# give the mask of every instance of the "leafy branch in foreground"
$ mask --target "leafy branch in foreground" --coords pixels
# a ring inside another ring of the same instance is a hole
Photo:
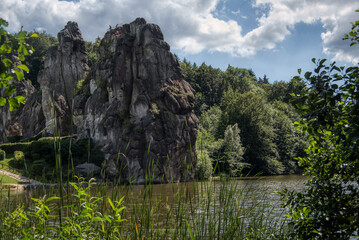
[[[25,57],[30,54],[35,50],[24,41],[27,39],[27,32],[22,30],[16,34],[10,34],[3,28],[8,26],[8,22],[1,18],[0,19],[0,91],[4,88],[4,92],[0,96],[0,107],[4,106],[8,102],[10,111],[17,109],[20,105],[25,103],[25,97],[21,96],[12,96],[16,90],[16,88],[12,82],[13,78],[16,76],[17,80],[20,81],[25,77],[23,71],[29,72],[28,67],[20,62],[21,61],[25,61]],[[36,32],[29,37],[37,37]],[[17,61],[17,57],[20,61]]]
[[[299,158],[299,164],[305,167],[307,173],[311,178],[307,183],[307,189],[302,193],[295,193],[286,191],[284,195],[288,198],[289,213],[287,215],[291,220],[293,228],[293,236],[297,239],[349,239],[353,237],[359,237],[359,126],[359,67],[339,67],[334,63],[326,65],[326,59],[320,60],[312,59],[316,66],[313,72],[306,72],[304,76],[308,84],[308,88],[303,89],[300,95],[293,94],[298,108],[304,119],[295,123],[297,129],[307,136],[311,144],[307,150],[308,156],[303,158]],[[359,42],[355,34],[350,34],[352,41]],[[358,26],[358,20],[355,25]]]

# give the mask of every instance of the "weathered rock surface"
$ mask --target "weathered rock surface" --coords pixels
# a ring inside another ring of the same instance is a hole
[[[193,110],[195,100],[193,88],[184,80],[177,58],[170,52],[170,46],[164,41],[162,32],[156,24],[147,24],[144,19],[140,18],[133,22],[110,30],[106,33],[100,44],[98,54],[98,62],[88,74],[87,58],[84,42],[76,23],[70,21],[58,35],[60,47],[53,47],[48,50],[45,62],[45,69],[40,72],[38,79],[42,90],[41,99],[41,107],[35,107],[40,98],[29,99],[25,107],[27,116],[39,114],[35,121],[41,121],[39,109],[43,110],[43,119],[49,133],[56,116],[61,134],[65,135],[69,133],[71,114],[73,115],[74,127],[74,133],[82,137],[90,137],[99,145],[106,156],[102,167],[106,170],[103,177],[113,179],[118,178],[136,183],[144,183],[146,174],[151,174],[152,182],[162,182],[190,180],[193,176],[196,161],[195,144],[198,124],[198,120]],[[85,85],[73,95],[77,82],[84,79]],[[45,124],[37,122],[32,129]]]
[[[136,179],[136,182],[144,182],[146,170],[152,166],[154,174],[153,182],[165,182],[170,181],[171,177],[176,181],[185,180],[187,174],[188,179],[192,177],[193,170],[187,171],[187,167],[195,164],[195,152],[191,153],[195,145],[198,120],[193,112],[193,108],[195,99],[193,89],[184,79],[177,59],[170,51],[170,47],[164,40],[160,28],[154,24],[147,24],[144,19],[139,18],[133,22],[108,31],[101,42],[99,50],[99,61],[88,77],[89,83],[75,96],[74,122],[77,128],[78,133],[93,138],[112,159],[119,152],[126,154],[126,162],[119,161],[119,165],[126,166],[123,178],[129,178]]]
[[[44,64],[44,69],[39,73],[38,80],[42,90],[42,103],[43,111],[46,121],[46,129],[48,133],[52,133],[53,125],[56,116],[57,118],[57,125],[64,136],[70,132],[71,117],[72,101],[77,82],[82,79],[84,79],[89,69],[87,63],[87,57],[84,40],[76,22],[68,22],[64,29],[58,33],[59,47],[55,46],[49,48],[47,52]]]

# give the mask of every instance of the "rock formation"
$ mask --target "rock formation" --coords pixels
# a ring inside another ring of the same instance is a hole
[[[42,105],[44,114],[46,121],[46,129],[48,133],[52,133],[55,117],[57,117],[57,126],[63,135],[69,134],[70,130],[72,102],[76,85],[79,80],[84,79],[89,69],[87,63],[87,57],[84,40],[76,22],[68,22],[64,29],[58,33],[59,47],[55,46],[49,48],[46,55],[44,65],[44,69],[39,73],[38,80],[42,90]]]
[[[170,46],[164,41],[162,32],[156,24],[147,24],[144,19],[138,18],[134,22],[109,30],[101,41],[97,55],[99,61],[88,74],[87,58],[84,42],[76,23],[70,21],[58,35],[60,47],[51,47],[48,51],[45,62],[45,69],[41,71],[38,78],[42,91],[41,107],[48,132],[51,132],[51,127],[56,116],[61,134],[65,135],[69,133],[71,115],[74,121],[74,132],[80,137],[90,137],[100,146],[106,157],[103,164],[106,171],[104,177],[116,178],[120,177],[125,180],[142,184],[145,180],[145,175],[151,173],[151,180],[155,182],[182,181],[192,179],[196,161],[195,144],[198,122],[193,110],[195,100],[193,88],[184,80],[177,58],[170,52]],[[74,94],[77,83],[80,79],[85,84]],[[34,114],[36,108],[31,104],[26,112]],[[24,109],[32,102],[28,101]]]

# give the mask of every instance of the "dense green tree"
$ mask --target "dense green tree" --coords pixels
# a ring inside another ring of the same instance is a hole
[[[246,149],[244,156],[246,162],[252,165],[254,172],[262,172],[268,174],[277,174],[283,172],[283,165],[278,160],[278,153],[274,142],[275,134],[273,126],[273,108],[266,102],[266,98],[253,92],[241,93],[230,91],[225,93],[221,106],[223,111],[221,123],[225,126],[237,123],[241,131],[241,138]],[[223,134],[224,135],[225,128],[222,128]]]
[[[293,124],[294,121],[298,121],[300,116],[296,114],[293,106],[284,102],[276,101],[272,103],[273,108],[274,106],[273,117],[274,121],[273,126],[275,134],[274,142],[277,148],[279,158],[278,160],[282,163],[284,167],[283,172],[291,174],[295,173],[299,171],[297,162],[295,159],[298,157],[303,157],[306,155],[304,150],[308,147],[308,141],[302,136],[300,132],[296,130]]]
[[[254,76],[246,69],[233,67],[229,65],[225,72],[224,73],[224,90],[227,90],[226,91],[230,88],[237,92],[243,93],[247,92],[252,91],[256,88],[256,81],[255,76]]]
[[[214,161],[213,158],[213,154],[218,147],[218,140],[215,139],[214,136],[205,129],[200,126],[200,128],[197,134],[196,149],[197,156],[196,173],[196,177],[199,179],[207,179],[212,176],[213,172],[213,165]]]
[[[223,74],[220,69],[209,66],[204,63],[198,68],[195,63],[193,65],[186,61],[181,62],[181,68],[186,80],[189,82],[196,92],[196,100],[195,111],[199,116],[204,111],[210,107],[219,104],[222,98],[223,90]]]
[[[219,152],[218,157],[219,155],[218,162],[218,170],[222,172],[226,172],[230,174],[230,176],[236,176],[241,174],[242,170],[247,170],[251,168],[250,164],[244,162],[243,153],[244,155],[244,148],[243,148],[240,136],[240,130],[237,124],[232,125],[228,125],[226,129],[224,134],[224,138],[220,145]]]
[[[258,79],[258,83],[263,84],[269,84],[269,80],[267,76],[266,75],[265,73],[262,79],[260,76]]]

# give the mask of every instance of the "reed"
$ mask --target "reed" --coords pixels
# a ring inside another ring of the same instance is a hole
[[[120,179],[114,181],[110,184],[105,180],[98,182],[93,179],[87,180],[73,176],[63,179],[62,174],[63,167],[74,172],[70,142],[68,166],[62,167],[60,145],[61,137],[54,137],[56,168],[56,184],[42,186],[22,194],[12,194],[10,190],[6,191],[0,191],[0,239],[142,239],[287,239],[289,230],[283,213],[275,212],[279,204],[271,202],[265,191],[257,189],[250,185],[242,186],[228,177],[223,177],[218,180],[201,181],[197,180],[181,183],[170,182],[170,190],[159,195],[154,193],[154,186],[152,182],[157,163],[154,159],[148,159],[144,185],[138,186],[132,184],[124,185],[120,184]],[[188,177],[192,166],[188,164]],[[54,133],[58,133],[54,126]]]

